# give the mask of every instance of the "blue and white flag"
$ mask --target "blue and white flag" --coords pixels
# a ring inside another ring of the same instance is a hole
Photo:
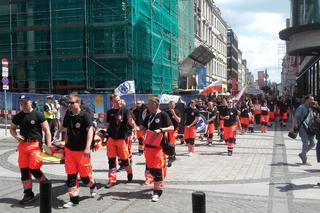
[[[135,92],[135,86],[134,81],[126,81],[121,84],[115,89],[115,93],[120,96],[131,94],[134,94]]]

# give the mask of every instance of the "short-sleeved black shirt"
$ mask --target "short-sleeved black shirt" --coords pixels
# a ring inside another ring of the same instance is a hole
[[[200,111],[199,113],[198,109],[194,109],[190,107],[188,107],[187,109],[186,107],[185,114],[185,118],[186,116],[185,122],[186,120],[185,125],[189,125],[193,123],[192,122],[196,119],[195,118],[200,116]]]
[[[173,115],[170,110],[167,110],[166,112],[169,116],[171,120],[175,130],[178,130],[179,126],[179,123],[174,119]],[[180,113],[178,110],[174,109],[175,112],[178,117],[181,118]]]
[[[275,103],[273,101],[269,101],[268,104],[268,108],[271,109],[269,110],[273,112],[275,108]]]
[[[217,112],[215,109],[210,109],[206,110],[208,111],[208,119],[210,119],[215,116],[216,116]],[[214,120],[209,123],[211,124],[215,123],[214,122]]]
[[[142,116],[143,118],[143,113],[146,108],[145,106],[144,108],[144,105],[140,107],[133,110],[134,119],[136,124],[137,126],[138,124],[138,126],[142,124],[143,121]]]
[[[288,104],[284,102],[279,101],[277,104],[278,107],[280,111],[281,116],[284,112],[287,112],[288,108]]]
[[[235,125],[237,114],[238,116],[238,112],[237,109],[233,108],[227,108],[223,114],[221,115],[224,116],[229,116],[231,117],[227,120],[224,120],[224,126],[230,127],[231,126]]]
[[[43,114],[34,110],[33,111],[29,113],[25,113],[22,111],[17,114],[12,120],[12,123],[20,127],[20,135],[21,135],[27,140],[35,140],[42,141],[42,131],[41,122],[42,124],[46,120]]]
[[[170,126],[173,125],[171,120],[169,116],[166,112],[162,111],[161,112],[154,114],[153,113],[148,115],[144,120],[142,124],[142,126],[143,126],[148,129],[152,131],[157,130],[155,129],[165,128]]]
[[[131,114],[129,110],[125,107],[121,107],[120,109],[111,109],[107,111],[107,123],[109,123],[108,132],[109,137],[110,137],[113,139],[126,139],[126,135],[128,130],[129,130],[128,118]]]
[[[248,118],[249,117],[250,109],[248,106],[241,106],[240,111],[240,116],[244,118]]]
[[[86,148],[87,138],[87,128],[93,125],[91,117],[89,113],[84,111],[79,111],[81,112],[77,115],[73,115],[70,110],[70,113],[66,114],[63,121],[63,128],[67,128],[67,132],[68,142],[66,145],[66,147],[73,151],[82,151]]]

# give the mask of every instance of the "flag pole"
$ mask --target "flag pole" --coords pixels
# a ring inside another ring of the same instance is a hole
[[[134,107],[137,101],[136,100],[136,90],[134,90],[134,103],[133,105]],[[135,89],[135,81],[133,79],[134,87]]]

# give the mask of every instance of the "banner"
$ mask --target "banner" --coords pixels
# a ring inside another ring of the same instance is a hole
[[[206,87],[206,67],[201,67],[197,68],[197,77],[198,89],[202,89],[202,88]]]
[[[160,98],[160,103],[162,104],[166,104],[170,102],[171,101],[175,102],[176,103],[179,101],[180,97],[181,96],[174,95],[162,94]]]
[[[115,93],[120,96],[131,94],[134,94],[135,92],[135,86],[134,81],[126,81],[121,84],[115,89]]]

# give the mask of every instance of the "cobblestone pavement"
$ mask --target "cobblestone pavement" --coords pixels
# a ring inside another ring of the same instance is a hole
[[[104,189],[107,173],[107,162],[105,148],[92,154],[93,160],[94,176],[98,183],[98,195],[94,198],[89,198],[88,188],[81,188],[81,204],[69,210],[60,209],[64,202],[68,200],[64,183],[66,178],[63,165],[59,164],[45,164],[42,169],[53,182],[53,212],[109,212],[116,213],[155,212],[159,213],[192,212],[191,193],[198,190],[206,192],[206,200],[207,212],[247,212],[319,212],[320,189],[317,185],[319,179],[320,167],[316,162],[315,151],[310,151],[309,158],[313,166],[302,166],[297,155],[301,148],[301,141],[288,139],[286,130],[275,126],[266,135],[257,131],[253,134],[239,135],[235,149],[234,156],[228,158],[225,144],[218,142],[217,137],[213,147],[208,147],[204,141],[197,141],[196,155],[190,158],[187,154],[187,147],[183,145],[177,145],[177,159],[172,167],[168,169],[164,193],[159,202],[155,203],[150,202],[152,190],[151,186],[142,185],[144,177],[144,157],[133,155],[134,182],[126,184],[126,172],[119,173],[119,184],[111,189]],[[4,130],[0,129],[0,195],[0,204],[1,212],[39,212],[39,198],[31,205],[22,207],[17,203],[22,196],[22,189],[17,161],[16,143],[12,138],[4,136]],[[34,192],[39,193],[39,185],[34,183]],[[137,152],[137,144],[133,145],[133,151]]]

